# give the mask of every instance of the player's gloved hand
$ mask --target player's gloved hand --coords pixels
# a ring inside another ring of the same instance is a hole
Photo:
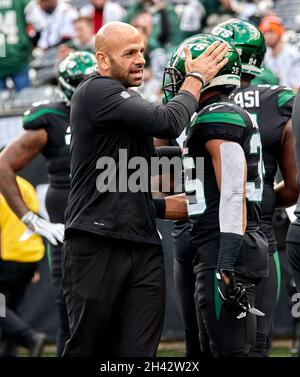
[[[47,238],[50,243],[54,245],[58,245],[58,242],[63,242],[64,236],[64,224],[58,223],[52,223],[47,220],[42,218],[36,214],[30,211],[28,211],[21,219],[23,223],[27,225],[27,228],[24,234],[20,237],[19,241],[24,241],[30,237],[34,233],[35,233],[43,237]]]
[[[264,316],[265,314],[250,305],[247,296],[247,289],[253,286],[246,286],[241,283],[237,283],[235,277],[234,271],[230,270],[221,270],[217,272],[218,290],[224,305],[233,315],[235,318],[240,319],[246,317],[248,312],[258,316]]]

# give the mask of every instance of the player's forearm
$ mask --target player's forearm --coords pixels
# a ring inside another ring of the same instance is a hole
[[[246,186],[247,168],[244,153],[240,145],[233,143],[223,143],[220,147],[220,164],[214,164],[216,169],[218,165],[220,170],[216,175],[221,176],[221,185],[219,182],[220,192],[219,215],[220,237],[220,243],[218,259],[218,269],[233,270],[240,248],[246,228]]]
[[[154,144],[156,148],[163,146],[170,146],[170,140],[168,139],[162,139],[154,138]]]
[[[283,182],[285,181],[281,181],[280,183],[275,186],[276,202],[276,207],[289,207],[295,204],[296,204],[298,197],[299,193],[296,187],[292,187],[288,186]]]
[[[281,147],[280,148],[279,160],[278,161],[280,170],[283,178],[281,182],[275,185],[276,203],[276,207],[288,207],[295,204],[298,198],[297,177],[297,167],[296,160],[297,154],[295,150],[295,140],[293,132],[291,119],[286,124],[283,131]]]
[[[185,194],[178,194],[180,195],[169,196],[162,198],[154,199],[154,203],[156,207],[156,217],[171,220],[188,220],[188,215],[187,206]]]
[[[220,234],[220,243],[218,261],[218,269],[233,270],[235,263],[237,259],[247,224],[246,215],[246,202],[244,192],[239,193],[232,193],[230,198],[227,194],[220,202],[219,214]],[[222,198],[222,191],[221,196]]]
[[[22,218],[24,214],[28,212],[29,210],[23,199],[16,180],[16,173],[27,166],[41,151],[47,142],[47,133],[45,129],[41,129],[37,130],[33,130],[25,131],[0,153],[0,190],[3,194],[8,204],[18,217]]]
[[[163,174],[152,177],[151,178],[151,190],[153,194],[156,193],[161,193],[170,195],[174,193],[175,188],[174,187],[174,175],[175,174],[172,173],[168,174]]]
[[[219,219],[220,231],[226,233],[236,233],[242,235],[245,233],[247,219],[246,210],[246,191],[247,167],[244,152],[239,144],[232,142],[226,142],[219,140],[212,140],[205,145],[212,158],[218,188],[220,192],[219,213]]]
[[[178,194],[180,195],[169,196],[164,198],[166,203],[166,208],[165,219],[174,220],[187,220],[188,218],[188,213],[186,199],[185,194]]]
[[[16,180],[16,175],[12,168],[0,159],[0,190],[4,197],[6,201],[15,214],[20,218],[29,211],[29,210],[25,203],[23,199]]]

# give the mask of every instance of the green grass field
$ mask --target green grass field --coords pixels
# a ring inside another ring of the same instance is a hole
[[[167,342],[165,343],[161,343],[161,344],[158,351],[158,357],[180,357],[184,356],[184,344],[180,342],[176,343]],[[294,356],[291,351],[291,347],[292,343],[291,341],[280,341],[276,342],[277,341],[273,342],[273,346],[272,350],[270,354],[270,357],[290,357]]]
[[[184,345],[182,341],[177,341],[175,342],[161,342],[158,351],[158,357],[184,357]],[[290,357],[294,356],[291,351],[292,342],[289,340],[282,340],[273,342],[273,347],[271,352],[270,357]],[[47,345],[44,352],[42,356],[45,357],[55,357],[55,345]],[[21,348],[19,351],[19,356],[24,357],[28,355],[26,350]]]

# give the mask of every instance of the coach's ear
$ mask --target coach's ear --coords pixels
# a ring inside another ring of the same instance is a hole
[[[96,57],[100,73],[101,74],[105,75],[109,75],[110,73],[110,69],[111,65],[109,57],[105,52],[99,51],[96,53]]]

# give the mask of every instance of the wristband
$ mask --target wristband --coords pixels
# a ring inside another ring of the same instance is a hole
[[[156,210],[156,218],[164,219],[165,217],[166,206],[165,199],[163,198],[154,198],[153,200]]]
[[[230,271],[234,269],[234,266],[239,253],[240,248],[243,240],[243,236],[239,234],[234,233],[220,232],[220,239],[219,252],[218,259],[217,270],[228,270]]]
[[[189,76],[193,77],[197,79],[201,82],[202,86],[202,89],[206,84],[206,82],[204,76],[199,72],[195,71],[191,71],[186,74],[186,77],[190,77]]]
[[[33,219],[35,215],[32,211],[29,211],[23,215],[21,219],[22,222],[27,225],[31,225]]]

